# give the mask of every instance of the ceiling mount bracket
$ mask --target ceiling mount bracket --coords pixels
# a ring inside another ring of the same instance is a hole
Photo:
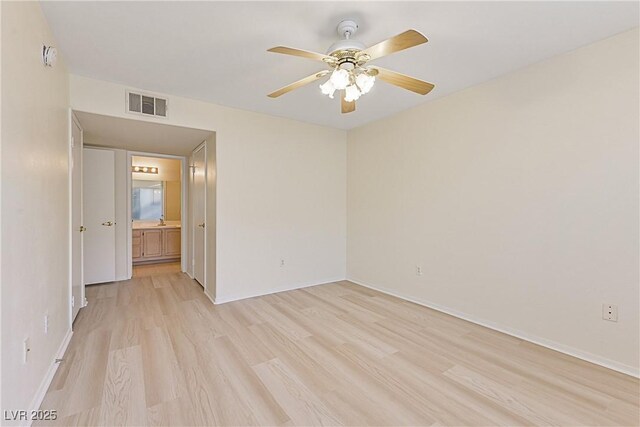
[[[358,29],[358,25],[355,21],[351,20],[343,20],[338,24],[337,28],[337,32],[340,37],[345,39],[349,39],[351,37],[356,33]]]

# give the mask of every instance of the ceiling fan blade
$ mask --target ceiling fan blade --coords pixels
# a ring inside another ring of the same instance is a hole
[[[305,50],[281,46],[277,46],[269,49],[266,51],[271,52],[278,53],[301,57],[318,60],[328,63],[335,63],[335,58],[327,55]]]
[[[349,102],[348,103],[345,99],[345,91],[342,91],[341,102],[341,111],[343,114],[348,113],[355,111],[356,107],[356,105],[355,101]]]
[[[431,83],[424,81],[399,73],[389,70],[377,67],[369,67],[372,69],[378,71],[376,77],[383,81],[391,84],[414,92],[423,95],[425,95],[431,91],[435,86]]]
[[[312,82],[321,78],[329,74],[330,71],[324,70],[319,72],[318,72],[304,78],[286,86],[277,90],[272,93],[268,94],[269,97],[274,98],[278,97],[282,95]]]
[[[425,36],[416,30],[411,29],[402,33],[383,41],[360,52],[358,56],[368,55],[368,60],[372,60],[400,51],[428,42],[428,40]]]

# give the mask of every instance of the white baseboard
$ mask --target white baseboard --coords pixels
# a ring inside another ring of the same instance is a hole
[[[45,376],[41,382],[35,395],[31,403],[29,412],[38,410],[42,403],[45,395],[48,389],[59,366],[55,359],[62,359],[72,337],[73,331],[69,329],[62,341],[49,367]],[[30,426],[32,422],[30,420],[28,424]]]
[[[204,293],[207,298],[214,304],[216,304],[216,303],[213,297],[205,290],[204,289]]]
[[[214,299],[213,302],[217,305],[239,300],[272,294],[294,290],[299,289],[325,284],[341,281],[345,280],[344,276],[339,278],[333,278],[319,281],[309,282],[289,286],[275,289],[264,292],[259,292],[251,294],[230,296],[219,297]]]
[[[600,356],[569,346],[547,339],[539,337],[483,319],[478,318],[456,310],[412,297],[408,297],[387,289],[367,284],[357,280],[347,278],[346,280],[361,286],[423,306],[433,309],[438,311],[512,336],[580,359],[585,361],[611,369],[640,379],[640,369]]]

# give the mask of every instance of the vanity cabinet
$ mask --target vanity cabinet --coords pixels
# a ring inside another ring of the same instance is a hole
[[[132,257],[134,261],[142,257],[142,231],[140,230],[133,230],[132,239]]]
[[[158,229],[147,229],[142,231],[142,240],[143,244],[142,251],[142,258],[155,258],[163,256],[163,236],[164,230]]]
[[[178,227],[157,227],[151,228],[134,229],[132,233],[132,256],[134,264],[150,261],[162,261],[166,260],[179,259],[181,254],[181,229]]]
[[[164,237],[163,241],[164,245],[164,255],[169,256],[180,256],[181,252],[181,230],[178,228],[164,229]]]

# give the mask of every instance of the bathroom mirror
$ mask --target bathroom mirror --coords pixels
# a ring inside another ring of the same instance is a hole
[[[132,180],[132,220],[159,220],[161,217],[164,218],[164,201],[165,185],[163,181]]]

